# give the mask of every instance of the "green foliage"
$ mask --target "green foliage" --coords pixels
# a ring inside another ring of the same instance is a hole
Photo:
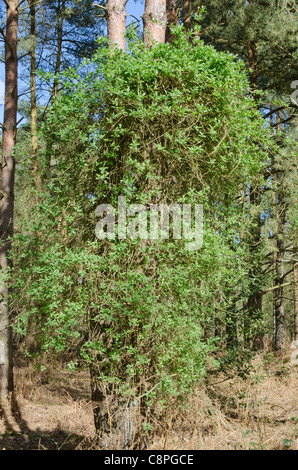
[[[149,48],[131,39],[128,55],[116,50],[112,55],[104,45],[93,59],[77,70],[71,69],[63,74],[61,92],[50,109],[41,133],[46,144],[42,159],[42,188],[30,218],[22,221],[22,232],[15,235],[15,257],[16,273],[14,297],[15,309],[19,314],[18,331],[25,332],[30,317],[36,322],[38,338],[43,350],[59,353],[74,347],[78,355],[69,366],[83,360],[98,371],[98,380],[122,394],[143,394],[147,404],[162,403],[170,395],[182,400],[206,373],[206,361],[225,334],[225,318],[232,313],[237,323],[243,322],[234,304],[243,302],[248,290],[248,247],[240,241],[251,220],[234,194],[242,193],[266,156],[269,138],[255,104],[251,99],[244,66],[233,55],[221,53],[199,41],[192,47],[178,30],[175,43]],[[97,220],[94,214],[97,205],[104,202],[117,205],[118,195],[125,195],[128,203],[200,203],[204,205],[204,243],[201,251],[186,251],[183,240],[96,240],[94,231]]]
[[[256,62],[259,88],[263,90],[274,90],[279,93],[286,93],[288,98],[290,91],[290,83],[296,79],[297,47],[297,4],[292,0],[252,0],[248,2],[244,0],[210,0],[207,5],[207,13],[203,19],[201,27],[201,36],[206,43],[213,44],[217,49],[233,52],[243,59],[249,69],[248,42],[256,47]]]

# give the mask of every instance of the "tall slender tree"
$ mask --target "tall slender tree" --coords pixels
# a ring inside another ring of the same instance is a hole
[[[298,340],[298,263],[296,262],[294,266],[294,313],[295,325],[294,338],[297,342]]]
[[[65,0],[58,0],[57,11],[56,25],[57,29],[57,48],[55,68],[55,75],[52,95],[54,96],[52,97],[57,97],[58,91],[59,75],[61,64],[62,50],[63,30],[64,14],[64,10],[66,6],[66,4]]]
[[[112,48],[116,45],[119,49],[126,50],[125,26],[126,28],[126,7],[125,9],[126,1],[124,0],[108,0],[106,9],[107,15],[107,19],[108,37],[111,42]]]
[[[6,281],[6,276],[11,265],[11,238],[13,234],[14,202],[14,193],[15,159],[13,153],[16,140],[17,114],[18,88],[18,70],[17,47],[19,4],[19,0],[6,0],[7,10],[7,16],[5,42],[5,96],[3,129],[2,150],[1,189],[0,230],[0,265],[1,269],[0,286],[0,348],[1,352],[0,363],[0,379],[1,397],[6,398],[13,389],[13,378],[11,342],[11,329],[10,325],[11,315],[8,302],[8,289]]]
[[[36,0],[30,0],[29,4],[30,12],[30,103],[31,125],[31,145],[33,168],[35,186],[38,187],[38,172],[37,163],[38,149],[37,126],[37,113],[36,90],[36,4],[35,6]]]
[[[145,4],[145,8],[143,16],[144,36],[144,42],[148,45],[152,46],[154,42],[161,43],[165,43],[167,21],[166,16],[166,0],[146,0]]]
[[[171,26],[176,24],[178,20],[178,17],[176,7],[176,1],[174,0],[167,0],[166,3],[166,17],[167,21],[165,37],[165,42],[172,43],[173,39],[173,35],[171,32]]]

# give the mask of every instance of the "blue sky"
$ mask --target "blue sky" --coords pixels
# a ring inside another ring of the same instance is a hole
[[[145,0],[129,0],[126,6],[127,15],[132,15],[137,18],[141,20],[141,16],[144,10],[144,4]],[[0,65],[0,122],[3,122],[3,110],[4,88],[5,70],[4,65],[2,62]],[[131,16],[127,16],[127,25],[135,19]],[[18,88],[21,89],[21,82]],[[2,43],[2,47],[4,48],[4,43]],[[142,20],[140,24],[142,27]]]
[[[126,11],[128,15],[133,15],[139,19],[143,13],[144,9],[144,0],[136,0],[138,1],[133,0],[129,0],[126,6]],[[128,23],[132,21],[133,19],[132,17],[128,17],[127,19]]]

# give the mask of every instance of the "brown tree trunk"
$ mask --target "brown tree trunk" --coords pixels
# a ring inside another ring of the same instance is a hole
[[[277,233],[275,235],[277,252],[276,255],[276,264],[274,274],[274,287],[276,288],[274,294],[274,348],[278,351],[283,351],[285,348],[285,319],[283,295],[284,271],[284,242],[283,238],[284,234],[285,216],[285,203],[283,189],[283,183],[281,174],[277,173],[276,182],[275,211],[278,223]],[[281,118],[279,111],[277,114],[277,124],[276,131],[278,134],[281,130],[281,124],[280,126]]]
[[[283,296],[284,268],[284,251],[283,230],[285,221],[285,217],[283,203],[279,196],[279,204],[281,204],[279,208],[279,228],[277,236],[277,244],[276,263],[274,275],[274,285],[275,289],[274,294],[274,349],[278,351],[283,351],[285,348],[285,318]]]
[[[256,100],[258,97],[256,92],[257,88],[257,62],[258,58],[257,57],[257,51],[255,42],[250,40],[251,39],[247,39],[247,45],[248,63],[250,67],[251,71],[250,76],[251,92],[254,99]]]
[[[113,49],[116,45],[120,49],[125,51],[126,49],[125,26],[126,28],[126,7],[125,9],[126,1],[124,0],[108,0],[106,9],[107,15],[107,19],[108,37],[111,42],[111,46]]]
[[[36,93],[36,52],[35,54],[36,42],[35,29],[36,13],[35,0],[31,0],[30,5],[30,33],[31,37],[30,54],[30,77],[31,119],[31,147],[33,167],[34,182],[36,189],[39,187],[38,165],[37,161],[38,153],[37,122],[37,116]]]
[[[238,342],[237,325],[237,316],[235,312],[236,310],[236,302],[235,302],[231,305],[229,313],[226,316],[225,320],[226,330],[226,342],[227,348],[232,348],[236,346],[237,346]]]
[[[64,8],[65,0],[63,0],[58,2],[57,23],[57,51],[55,69],[55,75],[52,95],[56,98],[58,94],[58,87],[59,79],[58,75],[59,75],[61,63],[62,50],[63,32],[63,17],[62,13]]]
[[[251,69],[250,78],[251,90],[252,96],[256,101],[257,97],[256,91],[257,89],[257,51],[255,43],[248,38],[246,42],[247,46],[248,62]],[[263,294],[261,288],[257,286],[253,286],[254,291],[248,299],[247,305],[249,318],[253,321],[261,318],[262,314],[262,298]],[[258,248],[261,238],[261,228],[262,224],[260,219],[261,215],[259,211],[255,217],[257,221],[257,225],[253,235],[252,236],[252,243],[251,248],[252,260],[254,260],[254,254],[257,253]],[[250,203],[257,206],[260,202],[261,196],[261,190],[259,180],[251,186]],[[261,334],[257,334],[252,340],[252,345],[253,349],[258,349],[263,347],[263,338]],[[253,279],[260,277],[261,271],[261,266],[255,265],[251,270],[250,277]],[[255,284],[253,280],[251,284]]]
[[[1,397],[6,398],[13,389],[13,373],[12,364],[11,341],[10,314],[8,303],[8,288],[4,278],[11,266],[11,238],[13,234],[14,194],[14,186],[15,162],[13,154],[16,138],[17,101],[18,97],[17,92],[18,70],[17,50],[18,16],[19,0],[6,0],[7,8],[7,22],[5,42],[5,98],[3,131],[2,148],[1,199],[0,224],[0,265],[1,269],[0,288],[1,299],[0,302],[0,381]]]
[[[154,42],[159,43],[165,43],[166,27],[167,22],[166,19],[166,0],[145,0],[145,9],[143,17],[144,34],[144,41],[147,45],[152,46]]]
[[[40,189],[40,175],[38,165],[38,148],[37,125],[37,115],[36,92],[36,14],[36,0],[30,0],[29,4],[30,12],[30,37],[31,41],[30,46],[30,103],[31,125],[31,150],[32,164],[33,182],[36,192],[36,202],[38,202],[38,192]],[[36,334],[35,329],[35,323],[33,317],[29,317],[27,327],[26,337],[25,339],[26,349],[31,353],[37,353],[37,344],[35,338]]]
[[[190,41],[191,36],[190,36],[192,25],[192,17],[193,9],[192,0],[183,0],[182,15],[182,21],[187,35]]]
[[[256,279],[259,279],[261,275],[261,266],[257,263],[253,263],[258,255],[258,250],[261,238],[261,229],[262,225],[260,217],[261,215],[258,210],[254,217],[256,226],[251,236],[251,244],[250,249],[252,266],[249,274],[251,281],[252,294],[249,297],[246,304],[248,317],[245,322],[246,323],[245,330],[245,342],[247,346],[251,345],[254,350],[262,348],[263,344],[263,335],[260,333],[251,338],[251,330],[250,325],[262,317],[262,298],[263,294],[261,286],[256,283]],[[250,204],[253,206],[257,206],[260,202],[261,194],[259,181],[257,181],[251,186],[250,199]]]
[[[166,3],[166,14],[167,22],[165,38],[165,42],[169,43],[173,43],[174,36],[171,32],[171,26],[177,24],[177,14],[175,0],[167,0]]]
[[[294,312],[295,326],[294,337],[295,341],[298,341],[298,263],[295,263],[294,268]]]
[[[277,285],[276,279],[278,270],[278,242],[277,235],[275,232],[273,235],[273,258],[272,262],[273,274],[273,287],[275,288]],[[275,334],[275,327],[276,309],[278,296],[278,292],[276,288],[273,291],[273,308],[274,330],[274,336]],[[276,193],[276,192],[274,188],[272,188],[272,194],[273,216],[274,220],[277,220]],[[274,164],[274,158],[272,158],[272,167]]]
[[[91,350],[93,362],[89,365],[91,381],[91,394],[94,423],[97,436],[100,440],[102,445],[107,448],[111,445],[113,429],[115,426],[112,420],[112,410],[109,409],[110,405],[113,401],[111,398],[111,393],[109,385],[105,386],[100,375],[108,375],[110,372],[103,367],[104,361],[101,354],[95,350]],[[98,312],[93,312],[92,309],[90,313],[89,334],[89,340],[92,342],[101,342],[106,345],[107,343],[107,337],[106,333],[110,324],[106,323],[102,320],[97,319]],[[92,319],[96,317],[96,321]]]
[[[278,249],[276,266],[274,282],[274,286],[278,288],[275,290],[274,301],[274,319],[275,323],[274,346],[275,350],[279,351],[283,351],[285,348],[285,319],[283,297],[283,290],[282,283],[283,285],[284,267],[283,259],[284,253],[284,244],[282,238],[282,234],[280,231],[278,239]]]

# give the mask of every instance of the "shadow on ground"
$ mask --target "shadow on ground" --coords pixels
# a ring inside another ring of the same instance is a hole
[[[69,450],[89,448],[92,446],[92,443],[87,441],[85,437],[74,434],[64,431],[58,429],[50,432],[39,430],[34,431],[29,428],[27,423],[23,418],[17,401],[15,398],[11,400],[10,404],[3,406],[0,401],[0,418],[3,422],[5,427],[4,433],[0,435],[0,450]],[[18,426],[20,430],[19,432],[15,430],[12,422],[12,418]]]

